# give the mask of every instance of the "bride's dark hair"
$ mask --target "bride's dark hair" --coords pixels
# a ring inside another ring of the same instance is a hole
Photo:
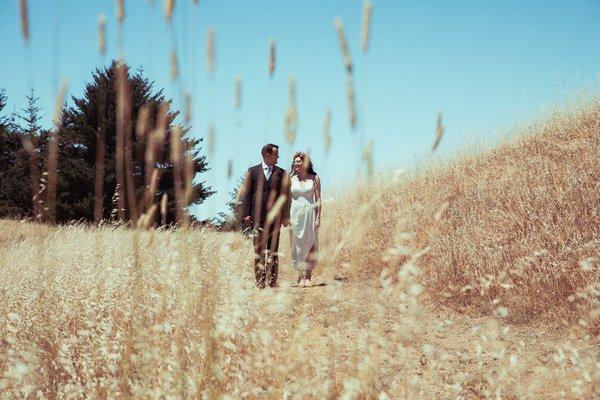
[[[296,175],[294,168],[295,160],[296,158],[300,158],[303,162],[304,163],[308,163],[307,173],[311,174],[316,176],[317,174],[314,169],[313,166],[311,159],[309,155],[303,152],[297,152],[293,155],[292,162],[290,173],[290,176]]]

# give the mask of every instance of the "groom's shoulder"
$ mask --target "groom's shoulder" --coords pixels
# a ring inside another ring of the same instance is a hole
[[[254,170],[258,169],[259,167],[262,170],[261,164],[256,164],[258,165],[254,165],[248,168],[248,171],[251,172]]]

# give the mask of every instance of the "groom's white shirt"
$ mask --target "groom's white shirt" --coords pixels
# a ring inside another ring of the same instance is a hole
[[[262,164],[262,167],[266,180],[269,180],[270,177],[272,172],[272,166],[270,167],[264,163],[264,161],[260,164]]]

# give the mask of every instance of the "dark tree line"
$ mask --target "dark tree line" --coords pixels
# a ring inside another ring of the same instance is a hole
[[[28,137],[41,137],[45,133],[38,124],[39,118],[39,110],[36,105],[37,99],[32,92],[27,97],[28,106],[19,113],[14,112],[9,114],[6,113],[7,98],[4,89],[0,89],[0,217],[29,217],[32,212],[32,201],[30,168],[27,152],[23,146],[23,138]],[[44,144],[39,139],[40,147]]]
[[[189,137],[189,127],[174,123],[179,112],[171,109],[171,100],[166,100],[162,90],[155,90],[151,81],[144,77],[142,69],[133,73],[124,65],[114,62],[109,66],[94,72],[81,97],[72,97],[71,105],[63,107],[62,122],[56,130],[58,149],[57,180],[53,219],[60,223],[76,220],[93,221],[116,219],[133,221],[145,212],[154,209],[153,217],[155,222],[173,223],[177,220],[178,200],[182,210],[187,205],[200,204],[213,193],[206,183],[196,178],[207,170],[206,158],[200,154],[202,140]],[[0,93],[0,217],[20,217],[42,218],[48,209],[46,188],[49,146],[52,130],[41,128],[40,111],[33,90],[27,97],[27,106],[18,113],[6,114],[6,96],[3,89]],[[163,214],[159,211],[161,202]]]

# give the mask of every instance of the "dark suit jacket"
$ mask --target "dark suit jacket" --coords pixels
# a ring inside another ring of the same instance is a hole
[[[281,219],[289,219],[290,193],[290,182],[289,177],[286,171],[278,166],[274,166],[268,181],[263,174],[262,163],[249,168],[245,180],[244,189],[244,193],[242,197],[242,207],[244,217],[250,215],[253,217],[253,225],[263,227],[268,213],[273,207],[280,196],[285,195],[286,200],[281,210],[280,217],[275,219],[277,228]]]

